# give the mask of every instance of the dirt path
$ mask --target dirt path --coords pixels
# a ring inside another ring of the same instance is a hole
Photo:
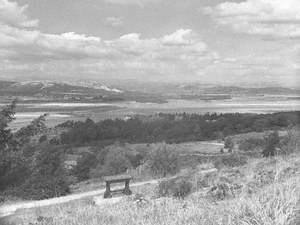
[[[58,204],[66,203],[71,201],[80,199],[93,196],[100,195],[104,193],[105,189],[99,189],[101,190],[92,191],[81,193],[68,195],[66,196],[48,199],[42,200],[23,202],[17,203],[9,205],[6,205],[0,206],[0,218],[12,215],[19,209],[25,209],[36,208],[40,207],[53,205]],[[158,183],[158,180],[152,180],[150,181],[135,183],[131,185],[132,187],[145,185],[146,184],[154,184]],[[117,188],[121,188],[124,186],[118,186],[120,187],[115,187]]]
[[[0,218],[8,216],[15,214],[16,211],[20,209],[25,209],[36,208],[53,205],[59,204],[66,203],[71,201],[94,196],[101,195],[104,193],[105,189],[101,189],[99,190],[92,191],[81,193],[68,195],[66,196],[53,198],[49,199],[33,201],[15,203],[15,204],[6,205],[0,206]],[[130,186],[133,187],[140,186],[148,184],[156,184],[161,180],[157,179],[156,180],[152,180],[143,182],[134,183]],[[205,174],[208,173],[214,172],[218,171],[215,168],[202,171],[201,173]],[[115,188],[121,188],[124,186],[119,186]]]

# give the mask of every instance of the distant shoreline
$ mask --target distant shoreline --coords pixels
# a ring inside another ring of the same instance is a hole
[[[87,118],[91,118],[96,121],[108,119],[124,119],[125,117],[132,116],[137,114],[142,115],[153,115],[159,113],[195,113],[199,114],[210,113],[251,113],[262,114],[286,111],[300,111],[300,100],[272,100],[245,98],[232,98],[234,99],[208,101],[202,100],[169,99],[167,103],[150,103],[152,102],[143,103],[130,101],[109,103],[71,102],[39,102],[26,104],[24,103],[17,104],[17,118],[12,124],[12,128],[17,129],[27,124],[32,120],[42,114],[49,113],[49,117],[47,119],[47,125],[51,127],[55,126],[68,120],[84,120]]]

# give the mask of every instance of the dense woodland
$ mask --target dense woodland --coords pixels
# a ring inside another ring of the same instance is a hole
[[[227,136],[240,133],[253,132],[259,132],[267,130],[275,130],[298,124],[300,120],[300,112],[281,112],[272,114],[243,114],[239,113],[227,114],[207,114],[203,115],[197,114],[160,114],[155,117],[143,117],[137,116],[126,121],[118,119],[114,120],[106,120],[95,123],[93,120],[89,119],[83,122],[77,122],[69,121],[59,126],[68,128],[67,132],[61,134],[61,144],[80,145],[84,145],[88,143],[113,140],[121,140],[132,143],[140,143],[145,142],[149,143],[165,141],[169,143],[176,143],[190,141],[202,141],[207,140],[222,139]]]

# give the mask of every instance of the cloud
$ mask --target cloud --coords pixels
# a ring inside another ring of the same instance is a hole
[[[196,66],[202,66],[214,57],[212,53],[208,50],[206,45],[196,33],[189,29],[179,29],[172,33],[158,38],[142,38],[142,34],[134,33],[125,34],[119,38],[108,40],[103,40],[99,37],[85,35],[72,32],[57,34],[44,33],[36,29],[30,29],[26,26],[32,22],[25,14],[27,6],[21,7],[16,3],[5,0],[0,0],[4,7],[0,8],[2,17],[0,17],[0,59],[13,61],[21,63],[25,62],[30,63],[46,62],[58,60],[73,60],[75,64],[77,60],[103,60],[109,65],[120,65],[120,63],[125,67],[130,65],[131,68],[137,65],[166,65],[167,69],[171,63],[182,61],[187,61],[182,67]],[[114,17],[110,17],[106,20],[116,25],[120,23],[120,19]]]
[[[179,59],[191,57],[200,58],[204,55],[209,54],[206,44],[195,34],[190,30],[179,29],[173,33],[158,38],[146,39],[141,39],[141,34],[133,33],[124,35],[119,38],[111,40],[103,40],[99,37],[87,36],[83,34],[77,34],[73,32],[60,34],[48,34],[35,30],[29,30],[21,29],[4,25],[0,25],[0,49],[4,51],[10,50],[13,54],[6,56],[9,57],[27,60],[59,59],[98,58],[106,57],[111,58],[145,57],[149,59]]]
[[[27,5],[23,6],[19,6],[16,2],[11,2],[7,0],[0,0],[0,21],[2,24],[6,24],[11,26],[28,28],[31,27],[36,27],[38,24],[38,20],[31,20],[27,18],[26,11],[28,6]]]
[[[194,39],[192,30],[188,29],[180,29],[175,32],[169,35],[164,36],[163,39],[163,43],[167,45],[188,45],[193,44]]]
[[[80,78],[87,76],[94,78],[99,77],[130,78],[146,80],[152,79],[185,81],[190,80],[204,80],[208,82],[235,82],[245,80],[249,82],[253,81],[279,79],[286,81],[299,74],[300,49],[298,45],[293,48],[277,43],[276,48],[273,52],[267,52],[261,51],[261,55],[242,56],[237,51],[235,55],[227,55],[223,56],[209,48],[198,33],[191,29],[181,28],[154,38],[144,36],[140,33],[129,33],[113,39],[105,40],[100,37],[72,32],[57,34],[47,33],[40,31],[35,22],[26,16],[26,7],[21,7],[16,3],[0,0],[1,4],[5,3],[5,7],[0,7],[0,73],[8,76],[21,73],[23,77],[36,75],[40,78],[55,76],[63,79],[68,76],[73,79]],[[287,26],[297,22],[291,11],[285,17],[274,12],[272,7],[262,13],[261,8],[248,5],[252,1],[248,0],[242,6],[237,3],[224,3],[212,8],[206,8],[205,12],[214,17],[218,23],[231,27],[239,32],[261,34],[261,32],[255,32],[259,28],[269,35],[278,35],[277,24]],[[116,16],[106,20],[112,24],[119,22]],[[259,1],[254,1],[256,6]],[[260,0],[264,3],[268,0]],[[282,2],[282,6],[288,7]]]
[[[219,25],[228,26],[232,28],[236,32],[259,35],[269,36],[275,38],[300,38],[300,0],[247,0],[242,2],[224,2],[214,7],[207,7],[203,9],[203,13],[210,15]]]
[[[43,33],[37,30],[27,30],[0,24],[0,51],[8,51],[11,53],[6,56],[7,59],[15,59],[25,61],[32,60],[36,61],[54,59],[70,59],[74,58],[97,57],[104,54],[103,50],[101,47],[101,39],[97,37],[93,37],[72,33],[74,32],[59,34],[49,34]]]
[[[124,5],[135,5],[144,6],[145,4],[158,2],[162,0],[104,0],[105,2],[113,4]]]
[[[123,18],[119,17],[107,17],[105,20],[106,25],[112,26],[113,27],[117,27],[123,25]]]
[[[206,45],[196,33],[189,29],[179,29],[169,34],[156,38],[143,38],[141,34],[137,33],[132,33],[126,34],[118,38],[109,40],[104,40],[99,37],[85,35],[72,32],[57,34],[44,33],[36,29],[28,29],[28,28],[1,22],[0,20],[0,67],[2,72],[17,71],[21,69],[29,73],[33,71],[40,71],[41,74],[47,74],[51,71],[55,74],[82,73],[128,74],[145,74],[147,73],[163,75],[185,73],[193,76],[194,72],[203,68],[212,63],[215,59],[217,54],[209,50]],[[115,19],[110,19],[109,22],[115,22]]]

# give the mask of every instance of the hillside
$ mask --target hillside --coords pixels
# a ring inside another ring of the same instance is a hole
[[[1,111],[3,139],[0,164],[4,170],[0,170],[0,199],[1,203],[0,214],[11,216],[1,218],[0,225],[77,225],[84,224],[88,225],[105,224],[116,225],[147,224],[151,225],[170,224],[211,224],[238,225],[242,224],[291,225],[297,224],[300,188],[299,182],[300,166],[299,142],[300,138],[299,119],[299,112],[281,113],[265,115],[243,114],[208,114],[204,115],[186,114],[161,114],[159,118],[151,123],[135,118],[127,120],[108,120],[96,123],[89,119],[84,122],[70,122],[61,126],[62,132],[47,133],[48,129],[45,125],[45,116],[40,117],[15,133],[8,129],[16,105],[12,104]],[[102,195],[105,185],[103,176],[129,174],[133,178],[131,184],[132,196],[114,195],[112,199],[103,199]],[[211,140],[202,143],[200,135]],[[265,133],[259,130],[262,123]]]
[[[183,200],[170,197],[159,197],[158,192],[158,186],[144,186],[133,188],[134,195],[130,197],[114,198],[110,200],[100,201],[101,197],[97,198],[87,198],[60,205],[48,206],[35,209],[21,210],[15,215],[2,220],[2,224],[17,224],[56,225],[60,224],[77,225],[85,224],[90,225],[106,224],[111,225],[130,225],[141,224],[154,225],[171,224],[192,225],[200,224],[211,225],[216,224],[223,225],[227,224],[238,225],[242,224],[253,225],[261,224],[266,225],[293,225],[299,223],[299,204],[300,184],[299,180],[300,168],[300,156],[298,152],[288,157],[279,157],[272,159],[249,159],[247,164],[234,167],[229,165],[221,167],[216,172],[202,173],[204,165],[188,171],[181,171],[177,176],[190,181],[193,185],[192,194]],[[206,164],[207,169],[214,165]]]
[[[0,95],[19,95],[30,96],[39,94],[43,95],[60,94],[74,93],[81,94],[79,93],[100,94],[106,94],[119,93],[123,91],[116,89],[112,89],[103,85],[102,88],[100,87],[95,88],[73,85],[65,83],[60,83],[48,81],[42,81],[22,82],[18,82],[0,81],[0,88],[1,86]]]
[[[180,86],[181,89],[187,91],[197,92],[201,91],[202,93],[209,94],[216,94],[239,95],[243,94],[250,95],[298,95],[300,94],[300,90],[299,89],[295,89],[282,87],[250,87],[228,86],[219,86],[205,87],[202,85],[193,84],[195,85],[184,85]]]
[[[92,83],[92,84],[80,82],[78,83],[75,82],[71,83],[47,81],[34,81],[22,82],[4,81],[0,81],[0,96],[4,97],[7,96],[11,97],[12,96],[21,98],[26,97],[36,98],[38,100],[54,100],[52,99],[63,101],[63,100],[78,101],[126,101],[124,100],[143,102],[147,101],[152,102],[162,102],[163,100],[160,96],[155,94],[139,93],[139,92],[123,90],[100,83]]]

